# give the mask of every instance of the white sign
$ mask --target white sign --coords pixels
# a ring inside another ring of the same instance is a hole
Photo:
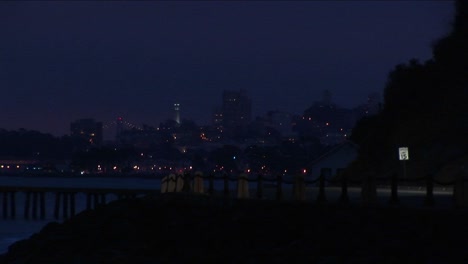
[[[399,159],[402,160],[409,160],[409,152],[407,147],[400,147],[399,150]]]

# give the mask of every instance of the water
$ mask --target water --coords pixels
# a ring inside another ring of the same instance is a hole
[[[160,189],[160,180],[156,179],[114,178],[67,178],[45,177],[35,178],[37,177],[0,177],[0,186],[18,186],[41,187],[71,187],[94,188],[136,189]],[[23,216],[25,200],[25,195],[21,192],[16,194],[16,219],[5,219],[0,214],[0,254],[4,253],[8,250],[8,246],[17,241],[28,238],[33,234],[40,231],[46,224],[52,221],[60,222],[64,219],[56,219],[53,217],[55,197],[54,193],[46,193],[46,214],[44,220],[26,220]],[[86,209],[86,195],[79,192],[76,196],[76,214]],[[109,202],[118,198],[113,195],[106,195],[106,201]]]
[[[71,187],[94,188],[139,189],[153,189],[160,190],[160,179],[138,178],[73,178],[31,177],[0,177],[0,186],[19,186],[42,187]],[[0,214],[0,254],[4,253],[8,250],[8,246],[17,241],[28,238],[33,234],[40,231],[46,224],[52,221],[62,222],[62,219],[56,220],[53,216],[55,197],[53,193],[46,193],[46,215],[44,220],[25,220],[23,216],[25,200],[25,195],[19,192],[16,197],[16,219],[4,219]],[[405,206],[420,207],[424,204],[425,188],[411,187],[413,188],[400,188],[398,192],[401,205]],[[434,190],[435,204],[436,207],[450,207],[452,203],[452,189],[440,189]],[[327,187],[325,192],[328,202],[333,203],[339,200],[341,189],[337,187]],[[390,198],[390,190],[384,187],[377,189],[378,203],[383,205],[387,205]],[[362,189],[352,187],[347,190],[351,203],[357,204],[361,202],[360,193]],[[78,193],[76,196],[76,214],[86,209],[86,195]],[[318,194],[318,187],[308,187],[306,190],[306,199],[309,201],[315,201]],[[264,188],[264,195],[269,199],[275,199],[276,188],[273,186]],[[283,195],[284,199],[291,199],[293,198],[291,185],[283,185]],[[223,180],[219,180],[214,183],[215,190],[222,192],[224,185]],[[255,191],[257,187],[255,183],[249,183],[250,197],[256,197]],[[234,197],[236,194],[236,182],[229,182],[229,188]],[[106,196],[106,201],[109,202],[118,198],[110,194]],[[203,189],[207,190],[209,182],[205,181]]]
[[[0,177],[0,186],[18,186],[41,187],[65,187],[102,188],[143,189],[160,188],[160,179],[140,178],[75,178],[44,177]]]

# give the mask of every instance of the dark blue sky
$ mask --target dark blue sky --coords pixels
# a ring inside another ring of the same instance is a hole
[[[413,57],[425,60],[431,57],[431,43],[449,32],[454,9],[452,1],[309,1],[289,2],[269,1],[247,2],[234,1],[218,2],[120,1],[114,2],[70,1],[27,2],[0,2],[0,126],[7,129],[28,128],[60,135],[68,133],[70,120],[91,117],[108,123],[120,115],[133,123],[155,125],[171,116],[171,106],[175,101],[181,104],[182,118],[190,118],[201,124],[209,124],[212,109],[220,104],[223,89],[245,89],[252,98],[254,115],[262,115],[269,110],[281,110],[299,114],[320,97],[323,89],[331,89],[335,102],[346,107],[353,107],[363,102],[369,93],[383,91],[388,72],[398,63],[405,62]]]

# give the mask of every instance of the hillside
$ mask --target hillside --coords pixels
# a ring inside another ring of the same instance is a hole
[[[227,205],[221,200],[209,200],[205,197],[193,198],[178,195],[121,201],[114,202],[97,210],[84,212],[62,224],[50,223],[40,232],[29,239],[14,244],[6,255],[2,256],[0,263],[404,263],[466,263],[468,256],[466,249],[468,242],[468,211],[393,208],[322,206],[297,203],[279,203],[272,201],[230,201]]]

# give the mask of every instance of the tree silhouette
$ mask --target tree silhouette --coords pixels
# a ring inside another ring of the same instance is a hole
[[[354,166],[366,170],[375,170],[385,172],[394,169],[398,166],[397,155],[397,148],[401,146],[408,146],[412,155],[412,164],[421,172],[426,171],[435,172],[446,163],[461,155],[467,155],[468,144],[466,138],[468,134],[468,12],[468,5],[465,1],[460,0],[456,2],[456,13],[452,31],[446,36],[438,40],[433,46],[433,59],[422,63],[413,58],[407,63],[397,65],[389,74],[387,83],[384,90],[384,107],[380,114],[372,118],[363,119],[354,127],[351,139],[361,146],[360,155]]]

